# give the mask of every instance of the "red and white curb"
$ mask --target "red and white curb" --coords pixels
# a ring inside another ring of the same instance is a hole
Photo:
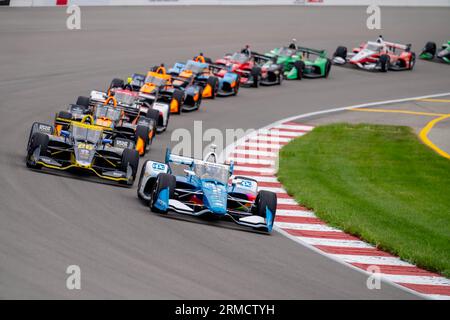
[[[258,180],[259,190],[266,190],[276,192],[278,199],[277,210],[275,222],[275,229],[290,238],[334,260],[365,272],[369,275],[368,268],[377,267],[380,272],[378,276],[383,280],[397,285],[408,291],[430,299],[450,299],[450,280],[437,274],[419,268],[377,248],[339,230],[331,227],[321,220],[312,212],[298,204],[293,198],[289,196],[275,175],[277,170],[278,150],[294,138],[299,137],[311,131],[313,127],[288,121],[276,123],[272,126],[256,131],[240,140],[225,151],[226,161],[234,160],[235,175],[242,175]]]

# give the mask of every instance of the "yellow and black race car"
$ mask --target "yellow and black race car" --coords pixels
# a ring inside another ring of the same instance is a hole
[[[82,171],[91,173],[101,178],[131,186],[134,182],[139,164],[139,153],[134,148],[134,142],[130,140],[119,138],[112,139],[108,138],[102,127],[92,124],[94,119],[91,115],[87,115],[80,121],[71,121],[67,129],[56,132],[52,125],[40,123],[33,123],[30,133],[27,148],[26,163],[27,167],[35,169],[48,168],[57,170],[78,172]]]

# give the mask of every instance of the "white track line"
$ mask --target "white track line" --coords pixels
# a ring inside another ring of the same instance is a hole
[[[279,222],[275,221],[275,225],[280,228],[285,229],[297,230],[314,231],[338,232],[343,232],[339,230],[329,226],[322,224],[297,223],[295,223]]]
[[[397,275],[387,274],[381,273],[383,277],[384,278],[389,280],[393,282],[402,283],[419,284],[426,285],[430,285],[449,286],[450,288],[450,280],[447,279],[443,277],[424,276],[404,275]]]
[[[349,240],[333,239],[319,238],[301,237],[297,237],[301,240],[309,244],[314,245],[322,245],[339,247],[356,248],[374,248],[373,246],[366,243],[362,241],[356,240]]]
[[[292,139],[288,138],[281,137],[275,136],[269,136],[263,135],[265,136],[260,135],[253,137],[249,138],[249,141],[253,141],[252,142],[256,141],[276,143],[277,142],[288,142]]]
[[[278,217],[282,216],[291,217],[316,217],[314,213],[309,211],[301,210],[277,210],[276,215]]]

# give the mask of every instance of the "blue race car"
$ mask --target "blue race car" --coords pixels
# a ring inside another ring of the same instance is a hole
[[[240,78],[238,74],[227,70],[225,66],[198,61],[190,60],[185,63],[178,62],[169,70],[169,74],[179,78],[192,79],[194,84],[195,83],[203,88],[202,94],[202,98],[209,98],[213,99],[217,96],[234,96],[238,94],[240,82]],[[199,56],[197,60],[201,57]]]
[[[144,163],[140,176],[138,188],[138,197],[149,205],[150,209],[154,212],[165,214],[169,211],[192,216],[212,215],[216,217],[228,219],[238,224],[271,233],[275,218],[277,203],[277,197],[275,193],[263,190],[258,191],[258,184],[255,180],[240,176],[232,176],[233,164],[228,165],[217,163],[217,156],[213,150],[202,160],[172,154],[167,148],[165,163],[148,160]],[[185,175],[174,175],[170,164],[184,167]]]

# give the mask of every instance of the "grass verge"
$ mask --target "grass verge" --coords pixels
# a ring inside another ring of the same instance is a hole
[[[289,143],[280,151],[280,166],[278,177],[289,193],[300,203],[314,210],[317,215],[331,225],[357,236],[377,246],[419,266],[450,277],[450,161],[438,155],[421,143],[409,127],[362,124],[357,125],[345,124],[333,124],[315,128],[312,132]]]

